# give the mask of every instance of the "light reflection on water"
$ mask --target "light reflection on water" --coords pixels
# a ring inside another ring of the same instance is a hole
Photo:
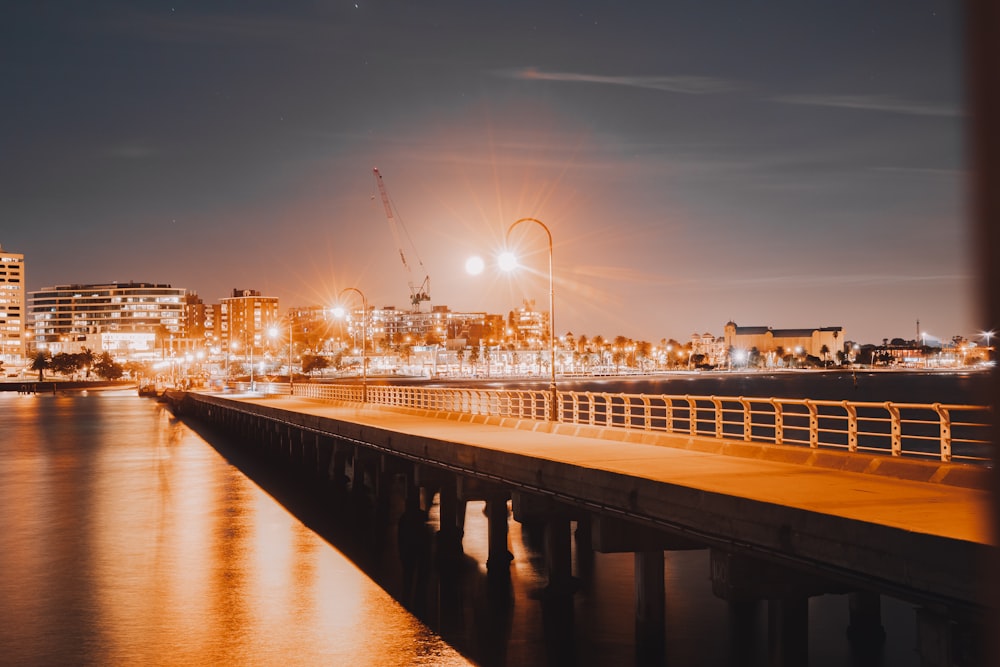
[[[0,664],[292,665],[343,664],[372,665],[469,664],[361,572],[338,551],[319,538],[156,403],[128,393],[93,392],[85,396],[23,396],[0,391],[0,619]]]

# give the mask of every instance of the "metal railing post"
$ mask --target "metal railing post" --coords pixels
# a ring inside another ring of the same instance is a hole
[[[819,439],[818,415],[816,406],[811,400],[805,399],[804,404],[809,412],[809,438],[810,448],[818,448]]]
[[[724,427],[724,414],[722,408],[722,401],[715,396],[711,396],[710,399],[713,405],[714,415],[714,422],[715,438],[722,438],[724,434],[723,425]]]
[[[696,399],[689,396],[690,395],[685,395],[685,399],[687,400],[689,407],[689,431],[690,435],[697,435],[697,412]]]
[[[942,462],[951,462],[952,458],[952,443],[951,420],[949,411],[939,403],[934,403],[931,407],[937,414],[939,418],[940,450],[940,458]]]
[[[853,453],[858,451],[858,425],[857,410],[856,406],[845,400],[841,402],[847,414],[848,451]]]
[[[778,403],[776,399],[772,398],[770,402],[774,409],[774,442],[777,446],[783,444],[784,439],[783,428],[783,407],[781,403]]]
[[[902,451],[902,434],[900,414],[900,410],[891,402],[888,401],[883,404],[885,408],[890,415],[891,421],[891,455],[897,457],[901,455]]]
[[[750,401],[741,396],[738,399],[743,409],[743,429],[744,441],[752,441],[752,411]]]

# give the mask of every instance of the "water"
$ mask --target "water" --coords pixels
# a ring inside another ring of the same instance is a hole
[[[137,397],[134,392],[25,396],[0,391],[0,665],[323,665],[467,665],[466,661],[353,565],[344,555],[311,531],[157,403]]]
[[[799,372],[736,372],[670,373],[654,376],[583,378],[558,379],[558,389],[566,391],[707,396],[809,398],[819,400],[847,400],[860,402],[935,403],[984,405],[991,403],[988,396],[989,374],[983,371],[881,371],[859,370],[855,372],[838,370]],[[539,388],[548,386],[548,378],[538,380],[503,383],[485,380],[480,386]],[[455,386],[461,382],[433,382],[428,386]]]
[[[535,594],[545,581],[540,538],[511,520],[511,587],[499,592],[485,583],[486,525],[482,503],[468,504],[463,560],[441,571],[429,565],[406,609],[385,591],[403,597],[399,562],[388,530],[384,547],[373,552],[341,539],[330,514],[264,466],[246,466],[255,483],[218,452],[240,443],[210,442],[152,401],[117,392],[28,396],[0,393],[0,664],[56,665],[347,664],[370,665],[450,665],[471,660],[482,665],[635,664],[631,554],[575,554],[573,567],[581,588],[573,598],[572,624],[555,614]],[[749,632],[735,633],[727,603],[712,595],[707,551],[666,552],[666,665],[767,665],[766,604],[753,610]],[[917,666],[914,609],[906,602],[882,598],[886,643],[874,654],[855,656],[845,635],[848,618],[846,595],[826,595],[809,600],[810,666]],[[937,388],[920,388],[946,402],[976,402],[975,378],[938,376]],[[909,401],[897,375],[872,392]],[[607,391],[651,391],[636,381],[605,386]],[[693,387],[682,391],[656,389],[656,393],[732,393]]]

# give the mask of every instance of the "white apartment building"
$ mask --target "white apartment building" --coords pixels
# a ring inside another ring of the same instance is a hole
[[[9,364],[21,363],[27,354],[26,345],[26,317],[24,255],[7,251],[0,244],[0,361]]]
[[[126,349],[125,356],[153,354],[157,345],[163,347],[170,338],[183,338],[186,333],[185,308],[186,288],[174,288],[167,283],[114,283],[57,285],[28,293],[28,309],[31,351],[45,349],[53,353],[78,352],[85,346],[99,353],[105,351],[121,354],[123,345]],[[129,334],[134,333],[154,334],[152,336],[125,336],[107,337],[106,334]],[[142,344],[144,350],[132,347]]]

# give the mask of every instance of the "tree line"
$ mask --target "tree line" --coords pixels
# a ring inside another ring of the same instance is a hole
[[[74,375],[83,371],[85,379],[90,379],[93,374],[104,380],[116,380],[122,378],[126,372],[126,368],[114,360],[109,351],[98,354],[85,347],[80,353],[60,353],[52,355],[47,351],[39,351],[35,356],[29,368],[33,371],[38,372],[39,381],[44,381],[44,375],[46,371],[63,375]]]

